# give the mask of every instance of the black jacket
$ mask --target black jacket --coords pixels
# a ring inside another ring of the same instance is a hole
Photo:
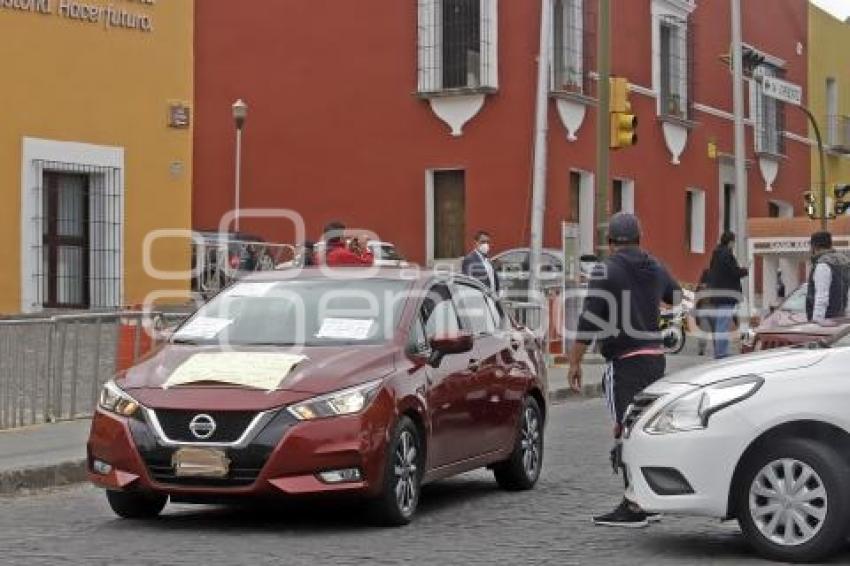
[[[737,304],[743,293],[741,279],[747,276],[749,270],[740,267],[732,251],[726,246],[718,246],[713,253],[709,269],[708,288],[712,290],[712,304],[723,306],[733,306]]]
[[[578,325],[578,340],[588,344],[595,338],[599,339],[602,355],[609,360],[616,359],[627,353],[649,347],[659,347],[662,342],[659,330],[660,302],[671,304],[678,301],[681,289],[663,265],[650,255],[638,248],[624,248],[595,267],[588,289],[588,293]]]
[[[462,273],[476,279],[480,282],[487,288],[494,292],[500,291],[500,283],[495,268],[487,257],[482,260],[482,256],[477,251],[473,251],[463,258],[462,267]],[[485,260],[490,266],[493,271],[493,279],[495,287],[491,288],[490,282],[485,264]]]

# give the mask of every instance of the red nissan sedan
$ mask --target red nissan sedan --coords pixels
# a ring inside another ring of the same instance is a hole
[[[366,498],[384,524],[407,524],[416,512],[422,484],[483,467],[491,468],[499,485],[508,490],[531,490],[540,476],[543,457],[543,430],[546,414],[544,360],[533,334],[512,322],[498,301],[473,279],[431,272],[349,269],[268,272],[244,278],[218,295],[183,323],[166,343],[103,387],[87,446],[89,479],[105,490],[114,513],[126,518],[156,517],[168,502],[205,503],[236,499],[345,494]]]

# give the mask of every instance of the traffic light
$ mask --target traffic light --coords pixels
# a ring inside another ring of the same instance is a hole
[[[835,215],[839,216],[843,215],[850,210],[850,184],[838,184],[834,186],[833,193],[833,198]]]
[[[629,83],[625,78],[615,77],[610,79],[610,149],[615,150],[633,146],[637,144],[638,139],[636,131],[639,119],[632,113],[632,108],[629,99]]]
[[[806,191],[803,196],[805,212],[810,219],[817,219],[821,218],[819,211],[820,207],[818,195],[811,191]]]

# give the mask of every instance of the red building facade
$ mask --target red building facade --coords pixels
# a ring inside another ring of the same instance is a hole
[[[228,0],[198,2],[196,28],[196,114],[194,184],[194,227],[217,227],[223,214],[233,208],[234,128],[229,106],[240,97],[250,104],[250,113],[244,135],[242,207],[290,208],[304,216],[309,236],[317,239],[325,222],[334,218],[375,232],[417,263],[462,254],[476,229],[492,232],[498,250],[528,244],[537,68],[542,0],[372,0],[368,2],[272,0],[252,0],[240,11]],[[730,3],[704,0],[612,0],[612,72],[632,82],[631,102],[640,121],[638,145],[611,155],[612,209],[634,210],[643,220],[646,245],[684,281],[696,281],[723,227],[735,228],[731,73],[721,60],[730,45]],[[595,0],[550,0],[553,12],[545,245],[560,248],[563,222],[578,222],[584,250],[592,250],[595,155]],[[809,150],[805,118],[793,108],[781,109],[761,94],[757,81],[746,85],[749,217],[793,215],[801,209],[801,193],[809,186]],[[749,0],[744,3],[744,42],[766,58],[758,73],[774,74],[800,85],[807,84],[807,5],[805,0]],[[244,218],[241,229],[275,241],[292,241],[293,229],[283,221]]]

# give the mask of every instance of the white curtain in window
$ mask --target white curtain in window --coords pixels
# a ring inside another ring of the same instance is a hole
[[[480,0],[481,4],[481,56],[482,71],[481,76],[481,83],[482,87],[498,88],[498,0]]]
[[[418,92],[432,92],[439,91],[442,87],[442,25],[441,21],[442,7],[442,0],[418,0]]]

